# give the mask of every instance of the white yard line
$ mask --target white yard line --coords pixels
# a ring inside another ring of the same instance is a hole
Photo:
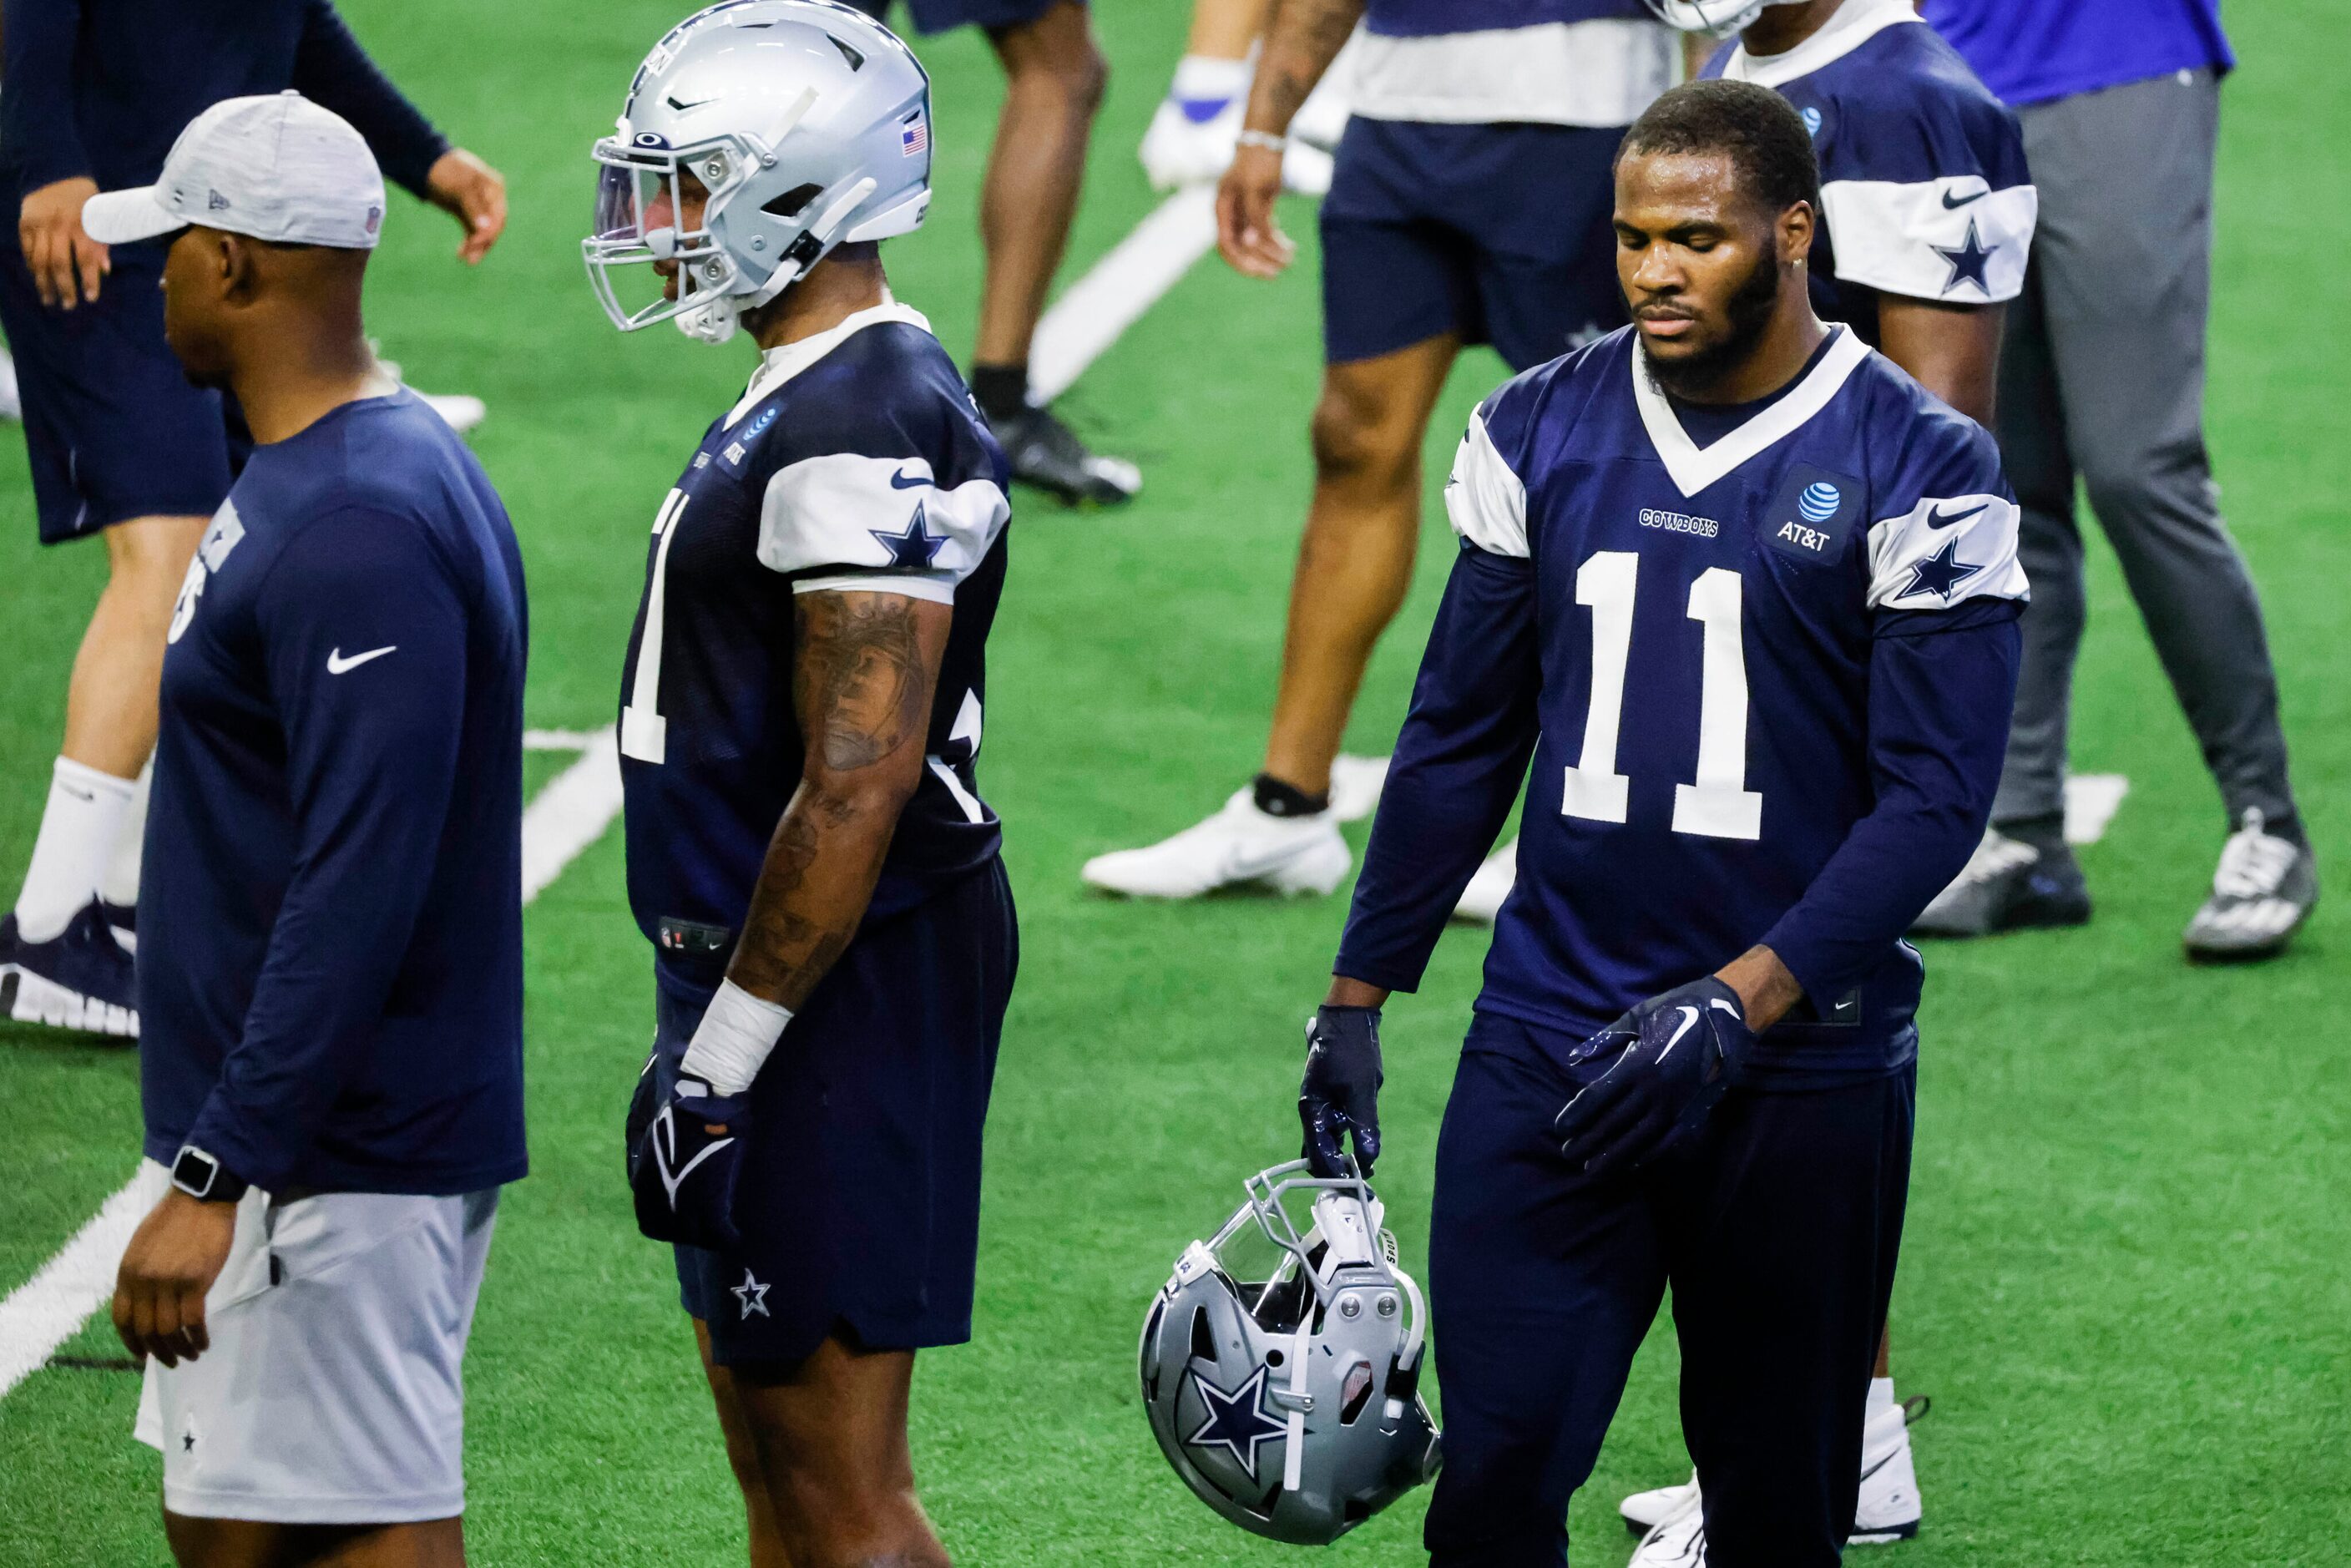
[[[2130,787],[2127,778],[2116,774],[2070,776],[2064,782],[2064,835],[2068,844],[2085,845],[2098,841],[2105,832]]]
[[[1215,246],[1214,185],[1198,185],[1183,190],[1167,198],[1082,277],[1067,288],[1040,321],[1029,353],[1031,391],[1040,402],[1050,402],[1073,384],[1082,372]]]
[[[41,1366],[111,1297],[120,1258],[135,1228],[162,1194],[165,1178],[160,1168],[142,1161],[132,1176],[31,1280],[0,1301],[0,1397]],[[551,884],[569,862],[599,839],[622,808],[614,732],[610,727],[562,740],[556,732],[530,732],[525,743],[538,749],[578,748],[582,755],[538,792],[525,810],[522,826],[522,896],[528,904]]]

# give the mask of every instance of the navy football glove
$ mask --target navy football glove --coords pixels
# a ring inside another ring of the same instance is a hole
[[[1719,977],[1709,977],[1652,998],[1635,1008],[1579,1050],[1577,1060],[1588,1060],[1614,1050],[1616,1058],[1603,1076],[1576,1093],[1554,1119],[1563,1155],[1590,1179],[1639,1167],[1704,1118],[1729,1087],[1729,1078],[1751,1050],[1757,1037],[1748,1029],[1738,994]]]
[[[658,1051],[641,1075],[628,1115],[628,1167],[640,1232],[651,1239],[724,1250],[740,1241],[734,1213],[749,1121],[747,1095],[716,1096],[701,1081],[677,1076],[676,1062]]]
[[[1304,1134],[1302,1153],[1317,1176],[1334,1177],[1352,1174],[1343,1149],[1348,1134],[1353,1132],[1355,1164],[1367,1178],[1381,1150],[1376,1096],[1383,1082],[1378,1030],[1381,1011],[1374,1008],[1325,1006],[1320,1008],[1306,1030],[1309,1050],[1298,1103]]]

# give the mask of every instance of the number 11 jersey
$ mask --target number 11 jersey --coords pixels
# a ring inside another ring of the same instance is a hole
[[[1802,1073],[1881,1071],[1908,1059],[1922,967],[1899,934],[1917,911],[1882,908],[1888,888],[1916,879],[1918,904],[1953,871],[1980,831],[2006,727],[2014,632],[2026,583],[2017,559],[2017,512],[1989,435],[1926,392],[1846,328],[1837,328],[1794,382],[1701,444],[1688,430],[1714,411],[1678,405],[1654,382],[1632,328],[1517,377],[1473,415],[1445,495],[1463,549],[1423,668],[1337,966],[1343,975],[1412,989],[1466,866],[1445,821],[1468,811],[1491,841],[1520,777],[1527,779],[1516,885],[1498,918],[1479,1009],[1581,1037],[1597,1031],[1637,1001],[1713,971],[1756,943],[1770,943],[1806,988],[1805,1004],[1768,1038],[1770,1060]],[[1999,653],[1986,661],[1949,632],[1991,625]]]

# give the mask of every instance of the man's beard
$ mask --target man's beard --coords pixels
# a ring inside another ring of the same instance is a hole
[[[1777,304],[1780,283],[1779,264],[1774,254],[1763,252],[1725,305],[1728,329],[1720,340],[1689,355],[1669,361],[1652,354],[1645,357],[1655,381],[1668,392],[1698,402],[1751,356],[1770,324]]]

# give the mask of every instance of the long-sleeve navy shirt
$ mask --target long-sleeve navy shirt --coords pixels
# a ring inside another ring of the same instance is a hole
[[[2016,556],[2017,514],[1991,438],[1841,328],[1781,395],[1739,411],[1730,429],[1695,429],[1652,381],[1630,328],[1510,382],[1474,415],[1445,494],[1462,549],[1438,614],[1358,881],[1335,971],[1394,990],[1415,989],[1447,915],[1525,784],[1518,880],[1498,919],[1478,1009],[1576,1039],[1591,1035],[1643,998],[1708,974],[1758,943],[1771,946],[1804,989],[1806,1005],[1764,1035],[1748,1082],[1801,1087],[1897,1069],[1913,1058],[1923,965],[1901,935],[1968,857],[1988,820],[2012,704],[2025,580]]]
[[[24,193],[64,178],[88,175],[107,190],[151,183],[178,134],[204,110],[225,99],[295,89],[349,120],[365,138],[387,177],[421,196],[430,167],[450,144],[372,64],[328,0],[4,0],[0,15],[0,246],[16,246],[18,205]]]
[[[256,448],[192,561],[169,632],[142,882],[139,980],[146,1153],[163,1162],[192,1142],[258,1186],[444,1194],[477,1190],[523,1175],[520,905],[521,720],[528,613],[517,543],[498,496],[464,444],[412,392],[345,404],[289,439]]]

